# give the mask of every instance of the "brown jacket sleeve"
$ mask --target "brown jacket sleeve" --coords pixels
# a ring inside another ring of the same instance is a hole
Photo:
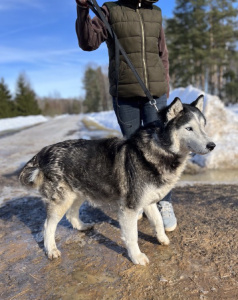
[[[170,79],[169,74],[169,63],[168,52],[166,44],[164,31],[162,27],[161,26],[161,31],[160,33],[158,46],[159,48],[159,54],[166,72],[167,88],[167,99],[169,96],[169,92],[170,88],[169,83]]]
[[[103,41],[104,42],[108,37],[108,33],[102,21],[97,17],[91,18],[89,14],[89,8],[77,5],[76,31],[78,39],[79,47],[84,50],[87,51],[91,51],[97,49]],[[103,5],[102,10],[105,14],[105,15],[108,20],[109,13],[105,5],[104,7]]]

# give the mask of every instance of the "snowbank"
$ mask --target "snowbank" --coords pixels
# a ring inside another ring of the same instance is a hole
[[[175,97],[179,97],[185,103],[190,103],[196,99],[199,95],[204,94],[205,98],[204,113],[206,117],[207,121],[206,129],[207,133],[212,139],[216,143],[216,147],[213,152],[205,156],[197,155],[193,158],[193,161],[209,169],[238,169],[238,121],[237,106],[225,107],[221,100],[216,96],[204,93],[204,92],[189,85],[187,88],[179,88],[170,93],[169,104]]]
[[[171,103],[175,97],[179,97],[183,103],[190,103],[196,99],[199,95],[203,94],[205,99],[204,111],[207,121],[206,130],[208,134],[217,145],[214,151],[209,154],[204,156],[196,155],[193,159],[194,162],[208,169],[238,169],[238,121],[237,106],[230,106],[227,109],[217,96],[209,95],[202,91],[191,86],[186,87],[188,88],[178,88],[172,91],[167,103]],[[110,111],[111,112],[95,113],[85,115],[85,117],[93,121],[95,127],[95,124],[114,130],[120,131],[114,112]]]
[[[94,113],[90,113],[82,116],[81,122],[82,121],[87,124],[90,124],[86,126],[91,130],[97,129],[102,130],[114,130],[120,132],[120,128],[115,115],[114,111],[105,111],[107,112]]]
[[[231,169],[238,168],[238,115],[232,111],[226,108],[219,98],[215,96],[207,95],[207,103],[204,112],[207,119],[207,131],[209,135],[217,145],[213,152],[206,156],[202,157],[203,164],[210,169]]]
[[[177,88],[170,92],[170,95],[168,100],[168,104],[169,104],[175,99],[173,98],[179,97],[183,103],[189,104],[193,101],[196,100],[197,97],[202,94],[204,95],[205,104],[206,106],[207,98],[207,94],[204,92],[190,85],[186,88]]]
[[[208,134],[217,145],[214,151],[207,155],[203,156],[196,155],[193,159],[194,162],[209,169],[238,169],[238,105],[225,107],[218,97],[207,94],[202,91],[191,86],[186,87],[188,88],[179,88],[172,91],[169,98],[168,103],[170,103],[175,97],[179,97],[185,103],[190,103],[196,99],[200,94],[204,94],[205,98],[204,113],[207,119],[207,124],[206,129]],[[115,136],[120,135],[120,129],[117,120],[113,111],[105,112],[80,115],[79,121],[85,124],[85,133],[81,128],[79,133],[81,137],[86,137],[90,131],[89,138],[92,136],[97,137],[94,133],[99,132],[101,137],[104,133],[105,136]],[[0,132],[22,128],[45,122],[50,119],[40,115],[38,116],[19,117],[6,119],[0,119]],[[65,115],[56,117],[56,119],[66,118],[67,119]],[[62,120],[62,124],[64,124],[65,120]]]
[[[18,129],[34,125],[45,122],[48,120],[47,118],[41,115],[36,115],[38,116],[21,116],[12,118],[8,118],[0,119],[0,132],[2,131],[6,131],[11,130]]]

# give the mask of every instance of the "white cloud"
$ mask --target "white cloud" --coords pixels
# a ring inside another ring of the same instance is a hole
[[[26,75],[27,81],[28,79],[32,88],[33,88],[37,95],[42,97],[47,96],[54,94],[58,94],[63,97],[76,97],[81,96],[85,93],[82,88],[82,80],[84,73],[86,67],[82,64],[77,63],[73,64],[63,65],[63,64],[52,66],[54,65],[47,65],[38,69],[24,69]],[[15,90],[17,77],[19,76],[19,70],[13,68],[7,75],[7,71],[5,74],[4,79],[12,93],[14,94]]]
[[[61,57],[65,58],[65,60],[69,59],[72,54],[76,54],[81,50],[77,48],[73,49],[50,50],[31,50],[23,49],[19,48],[3,47],[0,46],[0,64],[12,63],[21,62],[25,63],[50,62],[57,62],[59,61],[59,57]]]
[[[107,62],[107,49],[104,43],[98,50],[93,53],[89,53],[84,51],[77,47],[75,48],[61,49],[57,50],[53,49],[36,49],[38,50],[32,49],[33,50],[28,49],[12,47],[0,46],[0,64],[19,63],[34,63],[32,64],[41,63],[55,63],[60,64],[70,62],[77,62],[87,63],[87,59],[89,61],[96,59],[104,64]]]
[[[87,65],[91,62],[100,65],[107,65],[108,59],[106,44],[101,45],[99,49],[92,52],[82,51],[78,46],[74,26],[76,15],[76,5],[74,0],[63,0],[59,1],[53,0],[0,0],[0,14],[4,18],[0,17],[0,78],[3,77],[11,90],[14,94],[16,81],[19,73],[25,72],[37,94],[43,96],[55,91],[66,97],[81,94],[81,78]],[[99,0],[100,5],[103,0]]]
[[[5,0],[5,3],[0,3],[0,10],[10,10],[14,9],[19,8],[29,7],[38,9],[43,8],[43,5],[41,1],[37,0]]]
[[[56,93],[56,92],[63,97],[75,97],[83,94],[82,87],[82,79],[84,72],[85,67],[81,64],[69,65],[65,65],[45,66],[38,69],[37,68],[31,69],[26,68],[22,69],[12,68],[7,70],[3,69],[0,76],[2,75],[12,94],[14,95],[16,88],[16,82],[18,77],[20,73],[24,73],[32,88],[33,88],[37,95],[41,97]]]
[[[22,37],[23,35],[29,31],[29,26],[30,26],[31,30],[34,29],[40,29],[41,27],[48,26],[54,26],[54,22],[55,23],[57,22],[53,20],[46,20],[48,21],[44,21],[37,23],[31,24],[31,25],[25,25],[20,23],[18,27],[10,30],[5,30],[2,32],[0,32],[0,38],[9,38],[9,36],[18,34],[19,35],[20,33]]]
[[[1,72],[0,76],[4,77],[5,81],[9,86],[10,89],[14,94],[16,81],[20,72],[25,72],[30,81],[32,87],[39,96],[47,96],[52,93],[57,92],[63,97],[72,97],[85,94],[82,88],[82,79],[85,69],[88,64],[106,66],[108,62],[106,46],[105,44],[96,51],[89,53],[78,48],[61,49],[57,50],[53,49],[48,50],[46,49],[41,50],[41,49],[34,50],[20,48],[2,47],[0,45],[0,66]]]

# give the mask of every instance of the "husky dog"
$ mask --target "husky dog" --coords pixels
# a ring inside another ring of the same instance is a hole
[[[142,208],[155,231],[159,243],[169,245],[169,240],[165,233],[162,218],[156,204],[174,187],[184,169],[186,161],[191,153],[206,154],[214,149],[215,145],[205,133],[206,120],[202,113],[203,101],[203,95],[200,95],[191,105],[183,104],[179,98],[175,98],[171,104],[160,112],[158,116],[160,123],[156,122],[138,130],[130,139],[113,138],[94,140],[69,140],[45,147],[26,164],[20,175],[20,181],[24,185],[38,189],[46,203],[47,217],[44,227],[44,246],[49,259],[58,258],[61,254],[55,244],[55,233],[57,225],[66,212],[67,219],[71,222],[73,227],[81,231],[91,228],[92,224],[83,223],[79,218],[79,208],[86,199],[94,205],[112,205],[117,208],[122,237],[125,243],[130,258],[134,264],[146,265],[149,261],[146,255],[140,251],[138,244],[138,236],[137,223],[138,213]]]

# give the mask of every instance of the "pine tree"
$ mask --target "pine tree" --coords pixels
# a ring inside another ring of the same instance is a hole
[[[37,101],[35,92],[31,89],[30,85],[23,74],[20,74],[18,79],[17,82],[17,89],[16,94],[15,101],[17,112],[17,114],[23,116],[32,115],[36,115],[41,113],[41,110],[39,109]]]
[[[166,35],[169,52],[171,81],[173,87],[184,86],[191,84],[208,92],[223,97],[228,93],[228,86],[234,85],[225,74],[230,71],[235,71],[233,65],[232,67],[230,61],[236,61],[237,50],[236,43],[238,34],[236,17],[238,10],[234,6],[235,0],[201,0],[195,1],[177,0],[173,18],[167,20],[166,27]]]
[[[15,108],[14,103],[13,103],[11,94],[6,84],[5,83],[3,77],[0,82],[0,118],[6,118],[13,117],[15,114]]]
[[[100,97],[99,84],[97,78],[97,74],[95,70],[90,67],[85,71],[84,79],[83,82],[86,93],[84,104],[86,107],[86,112],[98,112],[99,110]]]
[[[198,87],[203,88],[205,84],[204,76],[200,76],[206,72],[204,72],[204,66],[202,62],[206,57],[207,53],[206,53],[208,41],[208,36],[206,32],[206,22],[204,24],[206,0],[191,1],[181,0],[177,0],[173,18],[166,20],[166,37],[169,50],[170,70],[173,87],[184,86],[191,84]]]
[[[238,10],[231,5],[237,1],[231,0],[207,0],[208,4],[207,22],[209,25],[209,54],[208,67],[209,87],[208,91],[213,94],[216,94],[222,97],[222,91],[225,83],[224,78],[225,78],[224,74],[226,73],[229,66],[230,62],[234,57],[236,51],[237,31],[236,18]]]
[[[105,84],[105,77],[103,73],[102,72],[101,67],[100,67],[96,69],[97,75],[99,85],[100,95],[100,110],[104,111],[108,110],[107,96],[107,92]]]
[[[232,104],[238,103],[238,72],[236,72],[236,74],[233,70],[229,69],[224,75],[224,77],[226,81],[226,83],[224,87],[224,92],[226,96],[224,100],[225,103],[228,104]],[[238,71],[238,67],[237,70]]]
[[[111,108],[109,99],[110,97],[108,91],[108,79],[103,73],[100,66],[96,69],[94,69],[90,67],[88,67],[85,72],[83,82],[86,93],[84,104],[86,108],[86,112],[95,112],[108,110]]]

